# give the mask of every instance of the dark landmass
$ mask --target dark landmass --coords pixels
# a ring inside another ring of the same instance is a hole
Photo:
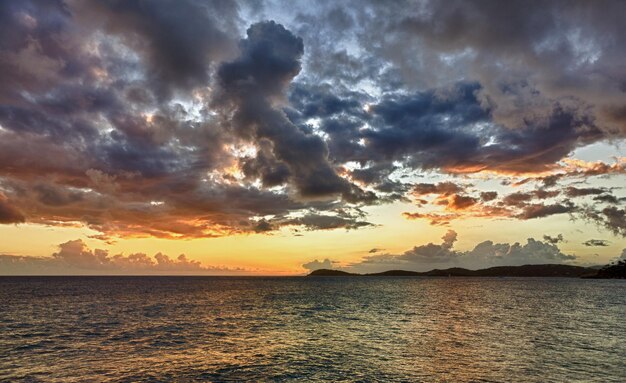
[[[587,278],[610,279],[626,279],[626,260],[621,260],[616,263],[607,265],[598,270],[595,275],[586,276]]]
[[[346,272],[338,270],[326,269],[319,269],[310,273],[308,276],[361,276],[361,274],[351,273]]]
[[[472,270],[461,268],[435,269],[427,272],[420,272],[401,270],[391,270],[378,273],[362,274],[350,273],[337,270],[321,269],[312,272],[307,276],[388,276],[392,277],[413,276],[441,276],[464,277],[577,277],[600,278],[608,278],[603,275],[616,275],[617,271],[613,269],[607,270],[607,266],[599,270],[592,268],[578,266],[555,264],[545,264],[541,265],[502,266],[476,270]],[[624,270],[626,270],[626,262],[624,262]]]

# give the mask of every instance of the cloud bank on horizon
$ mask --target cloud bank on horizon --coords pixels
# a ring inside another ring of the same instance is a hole
[[[407,212],[397,219],[422,220],[445,227],[465,218],[532,220],[558,215],[594,224],[619,239],[626,237],[626,194],[606,181],[625,178],[626,157],[591,162],[572,157],[574,151],[600,144],[621,146],[626,138],[626,51],[625,1],[550,1],[539,4],[522,1],[396,1],[294,2],[286,12],[275,2],[127,1],[26,0],[0,3],[0,224],[34,224],[89,227],[104,241],[133,237],[204,238],[247,233],[272,233],[284,228],[298,231],[374,228],[366,208],[391,203],[405,203]],[[409,260],[419,255],[410,251],[393,259]],[[484,182],[487,178],[498,181],[498,188]],[[363,262],[381,261],[378,254]]]
[[[0,254],[0,275],[139,275],[172,275],[239,274],[253,271],[240,268],[234,268],[214,266],[204,266],[198,261],[189,259],[183,253],[173,259],[163,253],[158,253],[151,257],[144,253],[132,253],[128,255],[120,254],[110,255],[108,251],[100,249],[90,249],[81,239],[64,242],[58,246],[59,251],[48,257],[20,256],[5,254]]]
[[[515,266],[531,264],[547,264],[576,263],[577,257],[572,254],[565,254],[559,249],[558,244],[565,241],[561,234],[556,237],[544,236],[543,241],[530,238],[523,245],[518,242],[512,243],[495,243],[489,240],[476,244],[472,250],[462,251],[454,249],[454,244],[457,240],[457,233],[453,230],[449,230],[442,236],[440,244],[430,243],[416,246],[400,254],[393,254],[377,249],[371,249],[360,261],[347,263],[325,259],[321,261],[315,259],[302,265],[303,269],[310,271],[321,269],[339,269],[360,273],[377,272],[387,270],[399,270],[426,271],[436,268],[460,267],[475,269],[506,265]],[[255,274],[268,272],[263,270],[221,266],[207,266],[182,254],[174,258],[160,252],[151,257],[144,253],[116,254],[112,255],[105,249],[90,249],[84,241],[79,239],[69,241],[58,245],[58,251],[46,257],[0,254],[0,275],[222,275]],[[607,246],[603,241],[593,239],[583,243],[587,246]],[[613,261],[626,259],[626,247],[619,256],[614,257]]]

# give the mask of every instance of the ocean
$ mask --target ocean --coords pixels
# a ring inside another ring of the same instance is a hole
[[[306,277],[0,277],[0,382],[404,382],[626,382],[626,281],[549,278]]]

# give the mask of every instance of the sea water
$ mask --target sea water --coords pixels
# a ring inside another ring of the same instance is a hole
[[[557,278],[289,277],[1,277],[0,282],[0,382],[286,382],[290,381],[375,382],[626,382],[626,281]]]

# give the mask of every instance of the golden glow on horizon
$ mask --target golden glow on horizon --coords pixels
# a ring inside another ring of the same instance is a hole
[[[111,254],[143,252],[151,256],[159,252],[175,257],[182,253],[206,266],[240,267],[250,271],[239,274],[280,275],[295,275],[307,272],[301,265],[315,259],[322,260],[327,258],[339,262],[339,266],[359,261],[372,249],[377,248],[381,253],[400,254],[414,246],[431,242],[438,243],[441,236],[449,227],[433,226],[422,220],[416,221],[406,220],[400,216],[410,205],[403,203],[394,204],[369,208],[370,220],[380,226],[355,230],[301,231],[297,237],[290,229],[284,229],[272,234],[241,234],[214,238],[181,240],[152,238],[123,238],[110,245],[89,237],[98,233],[85,228],[52,227],[32,224],[0,226],[0,235],[3,239],[2,253],[18,255],[49,256],[58,250],[57,245],[66,241],[81,238],[93,249],[98,248],[107,249]],[[558,216],[543,218],[539,226],[536,221],[492,220],[469,218],[453,222],[452,228],[460,233],[455,248],[461,250],[469,250],[479,243],[488,239],[497,243],[508,242],[522,242],[531,237],[541,239],[544,234],[563,233],[566,238],[580,238],[581,222],[573,222]],[[559,244],[562,251],[568,254],[574,253],[578,255],[581,263],[596,264],[607,262],[622,250],[617,242],[606,247],[589,249],[576,241]],[[590,237],[606,238],[607,234],[593,225],[587,225],[583,228]]]

